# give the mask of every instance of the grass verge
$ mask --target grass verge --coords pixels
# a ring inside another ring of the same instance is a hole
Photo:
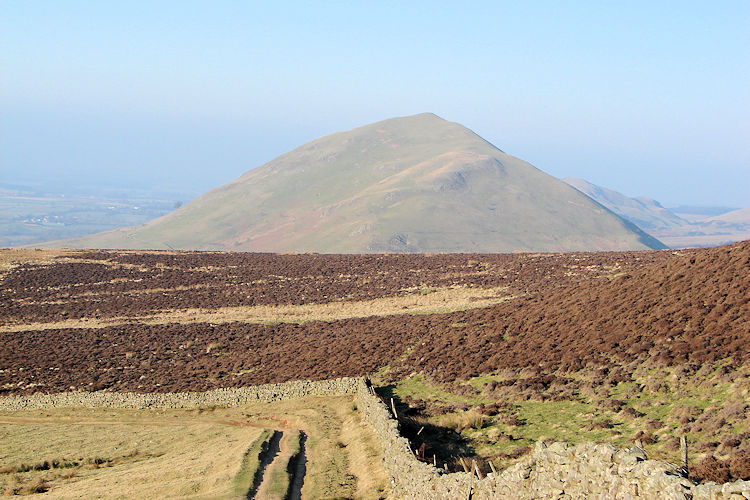
[[[245,453],[243,457],[239,472],[234,476],[233,483],[233,491],[235,495],[239,497],[246,496],[252,486],[255,475],[259,466],[259,462],[258,458],[264,443],[268,441],[273,433],[271,429],[264,429],[256,439],[250,446]]]

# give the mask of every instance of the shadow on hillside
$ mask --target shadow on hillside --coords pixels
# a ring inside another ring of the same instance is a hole
[[[411,447],[418,459],[431,464],[436,464],[440,468],[446,468],[451,472],[456,472],[464,470],[461,460],[462,457],[465,464],[471,468],[472,460],[476,460],[481,470],[488,468],[484,460],[477,456],[475,449],[462,435],[451,428],[437,425],[427,422],[427,416],[422,414],[423,408],[415,408],[404,402],[394,393],[394,384],[375,388],[376,393],[390,409],[392,400],[398,416],[400,434],[408,439]]]

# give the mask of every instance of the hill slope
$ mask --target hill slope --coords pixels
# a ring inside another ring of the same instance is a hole
[[[663,207],[658,201],[645,197],[631,198],[616,191],[599,186],[578,178],[565,178],[564,181],[620,216],[628,220],[666,244],[673,248],[716,246],[734,243],[750,238],[750,207],[716,215],[694,216],[679,213]]]
[[[745,208],[736,210],[722,214],[718,216],[712,217],[711,220],[716,221],[720,221],[728,223],[739,224],[745,226],[750,226],[750,206]]]
[[[587,365],[618,367],[646,364],[660,367],[690,364],[701,366],[730,360],[733,367],[746,366],[750,360],[747,344],[750,339],[750,285],[746,271],[750,265],[750,241],[727,246],[686,251],[640,269],[626,270],[608,280],[586,280],[571,286],[563,286],[486,309],[456,313],[449,320],[464,325],[461,342],[457,342],[455,330],[431,327],[430,341],[418,346],[397,365],[405,373],[424,371],[441,380],[469,377],[473,374],[528,368],[544,373],[579,370]]]
[[[147,224],[63,242],[64,246],[101,248],[242,250],[247,251],[309,251],[329,253],[394,252],[477,252],[602,250],[663,248],[661,243],[569,186],[522,161],[504,153],[463,126],[443,120],[431,113],[392,119],[317,139],[281,156],[200,197],[176,211]]]
[[[583,179],[577,178],[564,178],[562,180],[611,210],[618,215],[629,220],[645,231],[655,234],[663,231],[681,227],[690,224],[687,220],[683,219],[662,206],[658,201],[647,197],[640,197],[632,198],[610,189],[593,184]]]

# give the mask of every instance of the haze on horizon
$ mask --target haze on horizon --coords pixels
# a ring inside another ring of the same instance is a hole
[[[198,194],[226,182],[303,143],[324,135],[392,117],[428,112],[465,125],[503,150],[557,177],[579,177],[631,196],[646,195],[668,205],[716,205],[742,207],[750,206],[750,30],[750,3],[740,0],[711,4],[699,2],[538,2],[515,5],[510,2],[478,2],[464,8],[450,3],[416,2],[407,4],[289,3],[279,6],[250,2],[30,2],[4,1],[0,25],[0,181],[7,183],[38,179],[106,186],[160,187]]]

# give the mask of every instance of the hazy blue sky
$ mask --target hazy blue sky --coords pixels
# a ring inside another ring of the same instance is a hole
[[[0,10],[0,182],[38,177],[81,178],[92,184],[169,186],[198,194],[317,136],[392,117],[429,111],[469,127],[495,145],[553,175],[581,177],[632,196],[649,195],[668,205],[685,203],[749,206],[750,198],[750,0],[674,1],[401,2],[294,2],[202,1],[3,1]]]

